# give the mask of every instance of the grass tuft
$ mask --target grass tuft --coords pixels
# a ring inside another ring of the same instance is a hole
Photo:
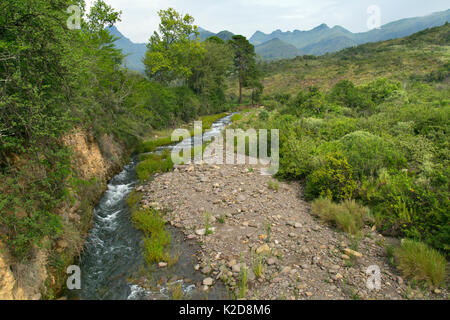
[[[408,239],[404,239],[400,247],[396,248],[393,253],[398,268],[406,278],[417,281],[425,281],[429,286],[439,287],[444,283],[446,276],[446,272],[447,262],[444,256],[434,249],[421,242]]]
[[[370,216],[370,210],[360,205],[353,200],[347,200],[339,204],[337,204],[328,199],[316,199],[312,204],[312,213],[319,217],[324,222],[337,227],[347,233],[355,235],[359,233]]]
[[[170,244],[171,240],[170,233],[165,229],[166,222],[161,217],[158,211],[151,209],[146,210],[134,210],[132,216],[132,221],[135,227],[144,233],[144,257],[148,265],[160,262],[171,262],[170,251]]]

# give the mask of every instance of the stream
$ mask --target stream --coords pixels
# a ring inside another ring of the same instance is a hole
[[[206,293],[201,288],[201,282],[206,276],[194,270],[194,266],[198,263],[195,254],[200,248],[196,242],[186,240],[182,232],[170,226],[167,228],[171,234],[171,253],[180,255],[178,262],[170,268],[161,269],[156,266],[146,267],[142,252],[142,233],[134,228],[131,222],[131,211],[126,202],[127,197],[139,183],[135,170],[139,156],[135,155],[127,166],[109,182],[108,188],[94,210],[94,222],[92,230],[86,242],[85,249],[80,261],[81,275],[81,290],[75,290],[68,293],[68,297],[72,299],[97,300],[145,300],[170,299],[169,286],[177,286],[181,288],[183,293],[183,299],[223,299],[227,298],[226,288],[219,282]],[[203,134],[203,139],[206,140],[219,136],[223,130],[231,121],[232,114],[213,123],[212,127]],[[159,148],[154,152],[160,152],[165,149],[181,148],[187,145],[193,145],[194,136],[177,144]]]

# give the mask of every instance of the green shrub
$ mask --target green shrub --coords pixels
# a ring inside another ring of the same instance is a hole
[[[379,104],[383,102],[395,92],[401,88],[401,84],[399,82],[395,82],[384,78],[379,78],[369,84],[362,89],[370,98],[375,104]]]
[[[372,106],[373,102],[368,95],[365,95],[362,90],[354,86],[352,82],[347,80],[343,80],[335,85],[331,91],[329,95],[329,101],[337,103],[348,108],[361,110],[366,109]]]
[[[446,274],[447,263],[446,259],[436,250],[427,246],[426,244],[408,239],[404,239],[400,247],[394,250],[394,256],[398,268],[406,278],[418,281],[424,281],[431,286],[438,287],[442,285],[446,279],[447,273]]]
[[[352,169],[345,157],[338,153],[333,154],[327,154],[324,158],[320,166],[307,177],[305,193],[308,199],[313,199],[319,197],[327,197],[334,200],[343,200],[352,198],[353,193],[356,188],[356,182],[353,180]]]
[[[449,168],[439,170],[432,170],[422,184],[417,182],[413,176],[406,172],[388,171],[384,170],[376,180],[372,178],[364,181],[359,192],[365,203],[371,206],[376,217],[379,228],[388,234],[396,236],[400,235],[424,241],[429,244],[446,252],[450,251],[450,213],[448,209],[450,202],[448,194],[449,178]]]
[[[324,96],[317,87],[311,87],[307,92],[301,91],[297,94],[296,98],[287,105],[282,111],[283,114],[289,114],[297,116],[317,116],[322,117],[327,109]]]
[[[259,120],[264,122],[268,120],[269,118],[269,113],[265,110],[261,110],[258,116]]]
[[[406,159],[396,147],[391,143],[378,136],[362,131],[356,131],[345,136],[339,140],[339,143],[345,156],[351,165],[354,171],[360,178],[364,176],[375,176],[380,168],[394,168],[401,169],[406,166]]]
[[[279,108],[281,104],[274,100],[266,100],[265,102],[264,100],[264,105],[265,109],[269,111],[273,111]]]

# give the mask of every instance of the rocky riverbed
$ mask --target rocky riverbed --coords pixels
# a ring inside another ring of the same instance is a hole
[[[384,244],[391,240],[385,238],[374,229],[364,229],[364,238],[357,241],[340,232],[323,224],[310,214],[310,205],[303,199],[301,186],[297,183],[278,182],[271,177],[260,175],[259,165],[211,165],[201,164],[178,166],[172,172],[155,176],[152,181],[138,188],[144,195],[142,201],[144,207],[153,206],[167,212],[167,218],[170,224],[184,232],[186,239],[198,241],[202,248],[197,255],[199,263],[195,268],[204,273],[203,289],[207,290],[222,281],[230,288],[230,292],[238,296],[240,273],[243,267],[248,269],[248,289],[245,298],[252,299],[447,299],[448,294],[445,290],[432,292],[414,287],[403,279],[387,258]],[[370,266],[378,266],[381,272],[381,290],[370,290],[366,284],[370,276],[367,271]],[[262,266],[262,274],[253,272],[255,266]]]

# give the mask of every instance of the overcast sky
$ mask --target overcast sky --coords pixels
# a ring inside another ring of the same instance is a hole
[[[309,30],[323,23],[327,24],[331,27],[338,25],[342,26],[353,32],[361,32],[368,31],[367,22],[369,15],[366,9],[372,5],[377,5],[381,11],[381,24],[385,24],[399,19],[426,15],[435,12],[450,9],[449,0],[306,0],[106,0],[104,1],[116,9],[122,11],[122,21],[116,25],[120,31],[134,42],[146,42],[150,36],[157,28],[159,23],[158,10],[172,7],[183,13],[188,13],[195,18],[195,24],[205,29],[215,32],[226,30],[249,37],[257,30],[267,33],[279,29],[283,31],[304,30]],[[87,0],[88,5],[94,0]]]

